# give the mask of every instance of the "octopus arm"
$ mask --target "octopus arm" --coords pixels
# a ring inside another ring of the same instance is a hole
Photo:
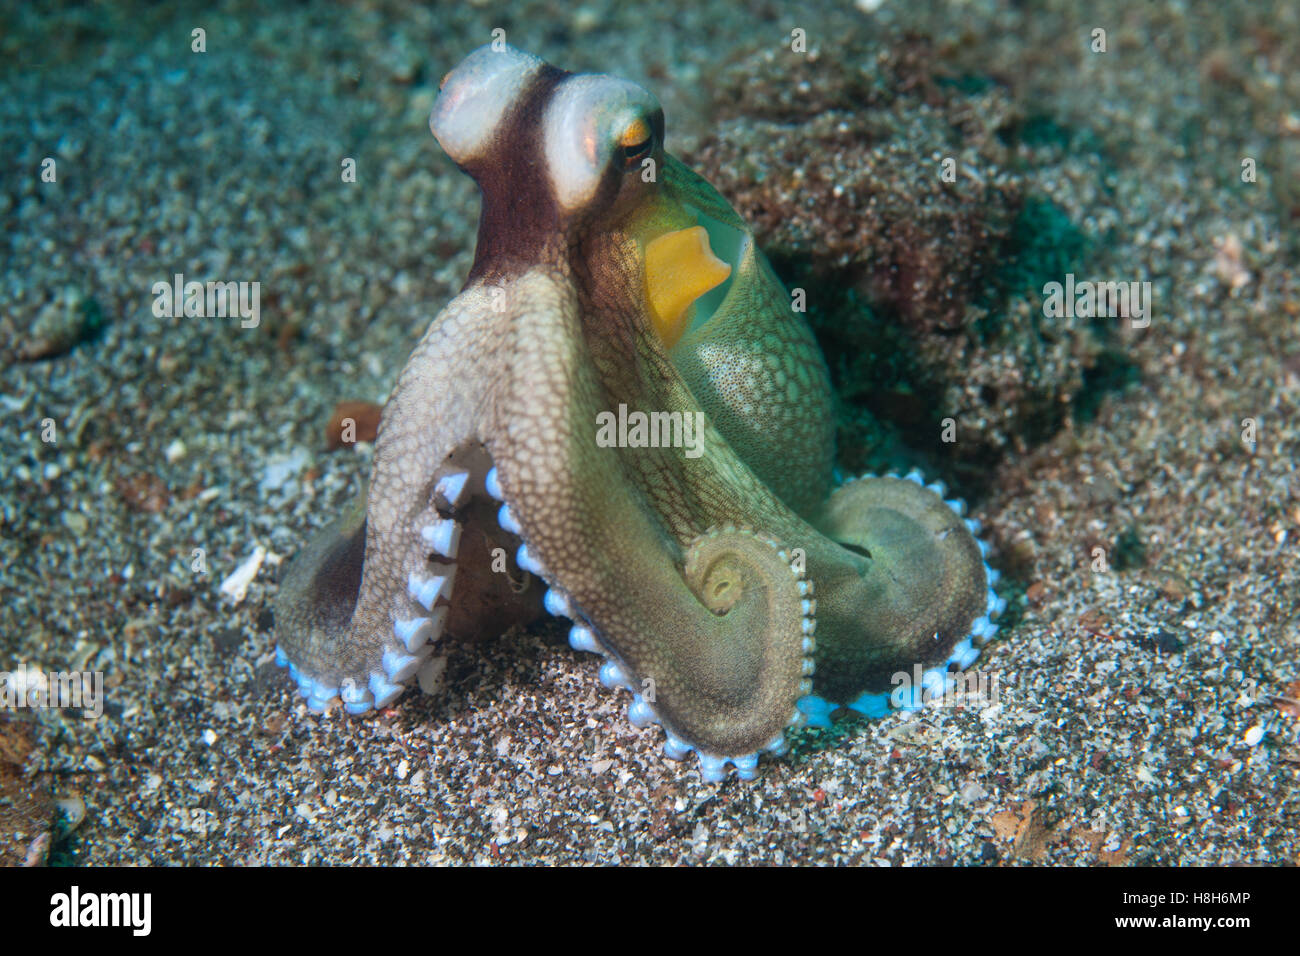
[[[487,444],[499,474],[500,490],[522,535],[528,562],[560,593],[579,626],[590,630],[622,682],[649,702],[670,736],[710,758],[745,759],[772,743],[795,714],[796,700],[810,689],[812,619],[807,586],[781,542],[745,528],[713,527],[687,539],[671,532],[622,458],[626,450],[598,446],[596,421],[609,402],[585,348],[575,293],[564,279],[536,269],[515,282],[508,293],[512,313],[509,353],[515,357],[498,396]]]
[[[286,665],[315,710],[339,695],[348,711],[360,713],[392,702],[438,650],[451,606],[461,528],[456,506],[481,488],[483,475],[459,460],[463,450],[477,444],[492,379],[493,331],[485,317],[494,317],[491,289],[476,283],[454,298],[431,324],[401,374],[382,416],[368,493],[316,534],[286,573],[276,603],[279,660]]]

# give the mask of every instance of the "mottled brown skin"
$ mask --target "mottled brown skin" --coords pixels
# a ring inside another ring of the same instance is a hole
[[[395,646],[394,618],[420,612],[406,591],[407,574],[448,566],[420,542],[420,527],[437,516],[468,520],[469,510],[440,507],[432,489],[462,458],[481,446],[496,466],[501,490],[533,559],[639,691],[653,681],[655,711],[669,732],[705,754],[732,758],[756,752],[781,735],[816,669],[818,693],[841,701],[886,685],[893,671],[940,661],[985,607],[984,562],[966,526],[931,491],[897,478],[862,480],[830,493],[833,421],[828,377],[819,349],[742,222],[713,188],[662,151],[662,116],[647,109],[659,177],[648,183],[622,168],[607,170],[595,195],[579,208],[566,208],[552,193],[541,158],[541,127],[547,100],[568,75],[548,67],[534,75],[489,142],[459,164],[479,182],[484,197],[476,260],[466,287],[431,324],[403,371],[382,416],[363,527],[356,514],[313,542],[284,581],[277,608],[280,646],[299,671],[328,686],[366,681]],[[648,319],[644,244],[655,235],[695,223],[701,215],[743,241],[724,299],[670,351]],[[597,446],[596,416],[624,403],[632,409],[706,414],[702,456],[688,459],[681,448],[607,448]],[[460,614],[459,627],[489,626],[486,610],[510,598],[505,574],[458,578],[452,606],[478,609]]]

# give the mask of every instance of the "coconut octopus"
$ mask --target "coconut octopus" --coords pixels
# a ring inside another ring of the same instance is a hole
[[[440,146],[480,187],[482,203],[474,262],[464,288],[433,321],[407,362],[383,411],[367,493],[311,540],[284,575],[276,603],[277,655],[315,711],[339,701],[353,715],[388,706],[413,682],[436,693],[452,645],[550,613],[572,619],[571,646],[603,655],[602,682],[631,690],[630,722],[662,724],[670,758],[698,753],[703,779],[753,778],[760,754],[784,752],[787,728],[826,724],[840,704],[871,715],[919,703],[974,660],[1004,606],[964,505],[914,473],[837,481],[834,471],[832,392],[825,360],[803,316],[760,252],[747,225],[709,184],[664,150],[664,115],[655,97],[636,84],[607,75],[571,74],[505,45],[479,48],[444,78],[429,124]],[[890,677],[916,668],[925,679],[900,701]],[[548,586],[525,589],[504,555]]]

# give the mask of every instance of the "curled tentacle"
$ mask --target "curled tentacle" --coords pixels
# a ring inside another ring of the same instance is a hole
[[[990,585],[981,546],[959,514],[934,490],[907,478],[870,477],[848,482],[833,493],[815,522],[824,535],[861,559],[863,573],[856,579],[842,579],[833,585],[820,579],[819,643],[817,692],[822,698],[847,703],[866,691],[889,689],[891,676],[916,664],[926,667],[945,662],[957,644],[971,635],[972,624],[988,613]]]
[[[689,545],[684,570],[685,582],[703,606],[720,619],[730,618],[727,638],[657,648],[639,672],[664,674],[667,680],[655,709],[669,731],[715,757],[743,754],[768,745],[791,721],[796,700],[811,690],[815,647],[815,600],[812,586],[779,543],[745,530],[725,528],[703,534]]]
[[[651,659],[631,661],[615,657],[565,591],[558,587],[548,590],[545,605],[550,613],[581,621],[570,630],[570,643],[574,649],[602,654],[609,658],[599,673],[605,686],[626,688],[634,694],[627,716],[635,727],[661,723],[666,733],[665,754],[679,760],[694,751],[699,754],[703,779],[714,783],[724,778],[728,762],[734,764],[742,779],[753,779],[761,752],[782,753],[786,747],[783,730],[803,724],[804,716],[791,705],[811,692],[815,645],[815,603],[813,588],[789,553],[775,542],[743,529],[721,528],[700,536],[689,546],[683,577],[702,605],[719,618],[730,615],[741,640],[689,648],[674,656],[672,642],[656,646]],[[651,677],[637,681],[634,674],[659,674],[663,679]],[[795,587],[785,587],[783,567]],[[790,653],[797,633],[798,655]]]

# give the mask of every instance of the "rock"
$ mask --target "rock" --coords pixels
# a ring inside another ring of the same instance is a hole
[[[809,320],[820,341],[845,411],[838,443],[847,470],[883,470],[927,454],[945,477],[979,486],[1005,450],[1046,439],[1066,422],[1076,395],[1093,401],[1104,385],[1123,385],[1127,378],[1098,380],[1100,373],[1125,366],[1088,319],[1044,319],[1038,297],[1046,277],[1061,279],[1089,249],[1087,240],[1059,205],[1035,187],[1016,145],[1034,132],[1017,113],[1004,89],[987,77],[958,75],[925,40],[882,41],[864,33],[838,38],[835,62],[764,50],[721,71],[711,112],[723,118],[715,133],[687,158],[746,217],[786,286],[806,289]],[[952,182],[944,181],[944,161],[952,159]],[[956,432],[943,438],[948,418]]]
[[[75,286],[71,286],[39,310],[27,328],[10,331],[13,338],[8,350],[18,361],[29,361],[62,355],[79,343],[95,338],[106,322],[101,305],[94,299]]]
[[[270,458],[264,468],[258,487],[261,494],[280,491],[309,463],[310,457],[305,449],[295,448],[288,454],[276,455]]]

